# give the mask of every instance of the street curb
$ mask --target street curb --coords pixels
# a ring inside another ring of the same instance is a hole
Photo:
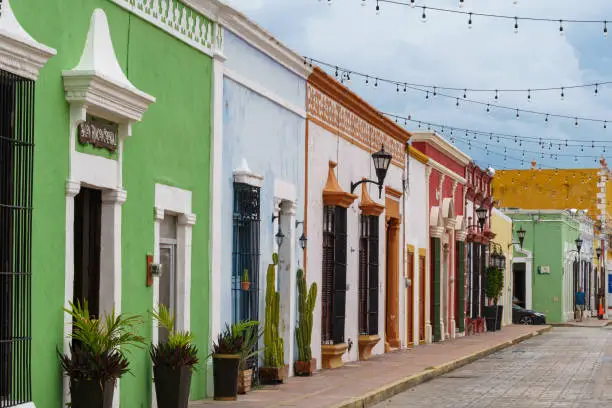
[[[551,323],[550,326],[555,327],[569,327],[590,328],[601,328],[606,327],[612,325],[612,320],[611,320],[602,325],[595,326],[587,325],[570,324],[566,323]]]
[[[334,406],[333,408],[366,408],[383,401],[395,395],[405,391],[415,386],[459,368],[484,357],[541,334],[549,331],[553,328],[549,325],[535,331],[497,345],[493,347],[476,352],[469,355],[440,365],[429,368],[424,371],[401,379],[362,396],[348,400]]]

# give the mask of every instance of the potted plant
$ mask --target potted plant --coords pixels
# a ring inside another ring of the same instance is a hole
[[[241,352],[239,367],[238,386],[238,394],[245,394],[250,391],[252,387],[253,369],[250,363],[252,357],[260,353],[261,350],[257,349],[259,340],[263,334],[263,329],[258,328],[259,322],[252,321],[254,322],[246,322],[247,326],[242,333],[243,341]]]
[[[250,282],[249,278],[248,269],[244,269],[242,276],[241,283],[242,290],[247,291],[249,290],[250,286]]]
[[[297,376],[311,376],[316,369],[316,359],[312,358],[311,345],[311,340],[313,324],[313,313],[316,302],[317,292],[317,286],[316,281],[312,283],[308,292],[304,273],[303,269],[299,269],[297,273],[298,297],[298,310],[299,316],[298,325],[296,328],[296,336],[298,352],[298,359],[295,363],[294,369]]]
[[[263,384],[273,384],[285,382],[288,372],[288,367],[284,362],[284,344],[283,339],[279,336],[280,294],[275,290],[276,278],[276,267],[278,263],[278,255],[273,252],[273,263],[268,265],[266,280],[266,294],[264,340],[264,344],[265,348],[264,352],[263,367],[259,368],[260,379]]]
[[[214,400],[229,401],[237,400],[238,380],[238,375],[244,340],[243,335],[244,331],[248,328],[256,325],[258,322],[250,321],[235,324],[231,326],[226,323],[225,328],[219,334],[212,347],[213,366]]]
[[[157,403],[157,408],[188,408],[188,403],[192,373],[195,366],[198,362],[197,349],[193,342],[193,335],[188,331],[175,331],[175,318],[163,303],[153,315],[161,327],[167,328],[168,334],[167,341],[152,346],[150,353],[152,361]]]
[[[116,380],[129,371],[129,362],[125,353],[132,346],[142,348],[145,340],[136,334],[138,325],[142,322],[140,316],[130,316],[115,313],[114,309],[101,320],[90,315],[87,300],[81,305],[79,301],[75,304],[70,303],[70,309],[64,309],[73,319],[73,328],[70,336],[73,340],[69,354],[63,354],[57,351],[63,372],[70,378],[71,408],[111,408]]]
[[[501,319],[503,315],[503,306],[497,304],[499,296],[501,296],[503,289],[504,278],[502,269],[490,265],[486,270],[485,283],[484,290],[485,288],[485,294],[489,300],[489,303],[493,303],[493,305],[485,306],[483,312],[486,319],[487,331],[493,331],[501,329]]]

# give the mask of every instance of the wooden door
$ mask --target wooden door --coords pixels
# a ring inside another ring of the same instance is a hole
[[[413,292],[414,294],[414,253],[410,251],[407,251],[407,265],[406,278],[410,280],[411,285],[407,287],[405,291],[406,301],[406,337],[408,345],[414,345],[414,307],[413,303],[414,299]]]
[[[426,287],[426,256],[419,256],[419,342],[424,344],[425,340],[425,327]]]

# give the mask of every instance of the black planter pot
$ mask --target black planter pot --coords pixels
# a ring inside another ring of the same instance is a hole
[[[99,381],[91,380],[86,380],[76,381],[71,379],[70,384],[71,404],[71,408],[112,408],[113,397],[114,393],[114,382],[108,381],[103,387]]]
[[[503,306],[501,305],[497,305],[496,327],[496,330],[501,330],[501,325],[503,317]]]
[[[497,323],[498,315],[497,317],[498,307],[496,306],[486,306],[484,307],[483,308],[483,317],[485,317],[486,323],[486,327],[488,332],[492,331],[496,331],[497,327]]]
[[[192,374],[190,367],[184,366],[173,370],[171,367],[163,366],[153,366],[157,404],[158,408],[187,408],[189,399],[190,386]]]
[[[213,356],[213,369],[214,391],[214,400],[229,401],[237,400],[238,377],[240,355],[224,355],[218,354]]]

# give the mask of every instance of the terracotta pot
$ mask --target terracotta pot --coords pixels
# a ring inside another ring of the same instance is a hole
[[[263,367],[259,369],[260,380],[262,384],[276,384],[283,383],[287,379],[288,375],[288,365],[279,368],[275,368]]]
[[[250,282],[246,281],[245,281],[241,282],[241,284],[242,290],[247,291],[249,290],[250,286]]]
[[[294,365],[295,376],[312,376],[316,369],[316,359],[313,358],[309,361],[296,361]]]
[[[251,391],[252,387],[252,380],[253,372],[252,368],[247,370],[243,370],[239,371],[238,382],[238,394],[245,394],[250,391]]]

